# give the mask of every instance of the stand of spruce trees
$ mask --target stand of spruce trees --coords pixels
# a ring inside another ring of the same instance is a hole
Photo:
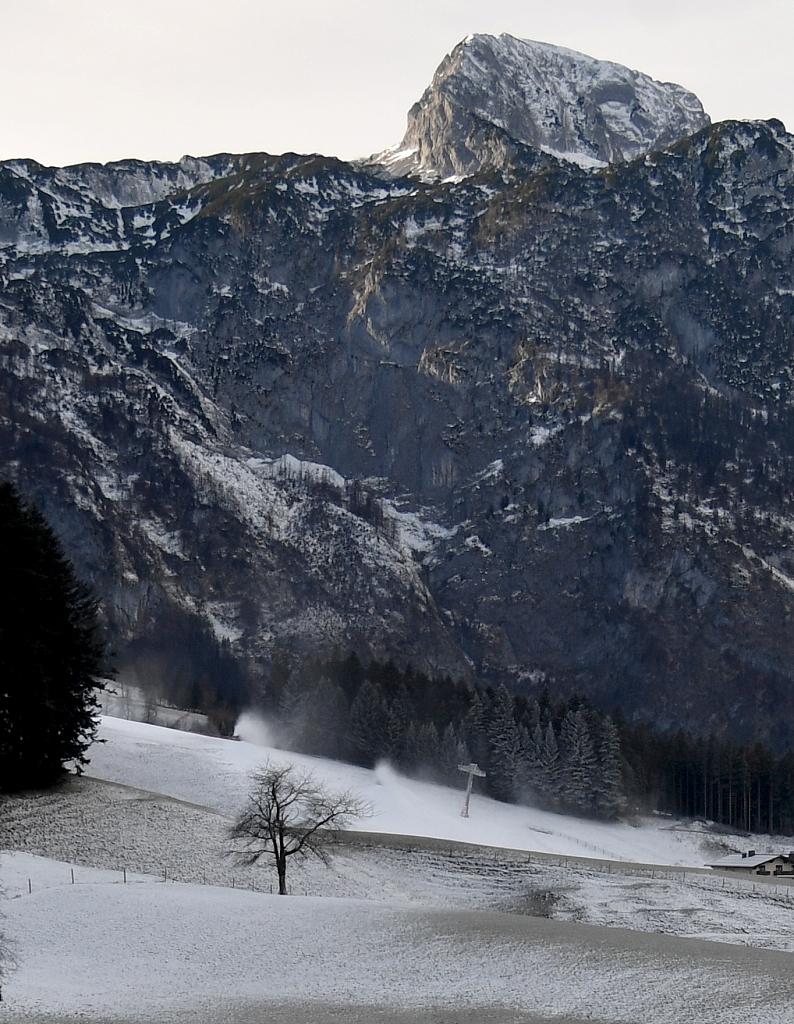
[[[0,714],[0,790],[7,791],[49,785],[57,779],[65,766],[72,765],[79,771],[86,762],[85,753],[96,732],[97,689],[101,687],[104,652],[97,625],[97,605],[89,590],[77,580],[70,562],[63,555],[56,538],[38,510],[22,501],[12,485],[0,482]]]
[[[685,817],[697,817],[718,822],[733,830],[794,836],[794,749],[776,753],[760,742],[739,743],[723,736],[694,736],[682,731],[665,733],[645,723],[626,723],[618,721],[622,749],[630,776],[628,780],[630,790],[638,794],[643,804],[659,811]]]
[[[667,732],[647,723],[625,721],[619,712],[609,716],[579,697],[555,701],[545,689],[536,700],[514,695],[505,688],[471,687],[447,678],[434,679],[412,669],[400,670],[391,662],[362,663],[355,655],[324,660],[311,659],[291,665],[284,657],[276,658],[260,706],[281,731],[280,741],[293,749],[370,766],[385,757],[405,772],[461,787],[464,783],[456,765],[475,759],[489,774],[479,785],[496,798],[611,819],[627,810],[664,812],[683,817],[700,817],[740,830],[794,835],[794,750],[775,754],[761,743],[741,744],[728,738]]]
[[[276,661],[261,707],[278,726],[281,742],[293,749],[370,766],[386,758],[405,773],[455,785],[463,784],[457,765],[474,760],[486,771],[485,791],[499,800],[529,802],[556,809],[612,819],[625,809],[627,801],[619,734],[613,721],[581,699],[553,703],[546,694],[532,701],[510,694],[506,688],[469,687],[448,678],[433,679],[410,669],[400,670],[392,663],[373,662],[365,666],[354,654],[346,658],[327,661],[310,660],[290,669],[284,661]]]
[[[456,765],[475,760],[486,770],[485,791],[497,798],[612,819],[627,809],[655,810],[720,822],[733,829],[794,835],[794,751],[772,752],[762,743],[743,744],[721,737],[666,732],[646,723],[630,723],[596,709],[580,696],[555,701],[546,690],[532,700],[505,689],[473,686],[380,662],[363,663],[354,654],[292,663],[277,656],[259,704],[281,731],[281,743],[293,749],[370,766],[385,757],[406,773],[463,786]],[[97,725],[97,689],[101,689],[105,655],[97,624],[97,605],[89,590],[79,582],[45,519],[9,485],[0,483],[0,776],[0,791],[48,785],[70,764],[80,771]],[[211,645],[186,632],[184,648],[194,661],[181,672],[165,671],[178,700],[212,713],[225,732],[238,712],[248,702],[247,683],[224,649],[207,658]],[[151,644],[143,654],[156,660],[157,650]]]

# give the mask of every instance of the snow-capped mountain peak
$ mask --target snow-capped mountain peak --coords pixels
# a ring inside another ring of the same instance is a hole
[[[587,167],[627,160],[665,146],[706,126],[710,121],[697,97],[679,85],[658,82],[644,74],[561,47],[504,35],[497,36],[469,35],[442,61],[425,93],[409,112],[407,130],[401,145],[381,156],[382,162],[400,172],[416,171],[446,176],[471,173],[493,164],[517,143]]]

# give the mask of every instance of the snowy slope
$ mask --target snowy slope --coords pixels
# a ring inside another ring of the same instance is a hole
[[[233,814],[245,799],[250,772],[269,758],[311,769],[328,785],[338,789],[352,788],[373,805],[374,817],[357,823],[363,831],[423,836],[514,849],[657,864],[702,866],[709,855],[702,848],[705,840],[713,856],[715,837],[683,829],[666,819],[645,819],[636,826],[589,821],[526,807],[516,807],[474,795],[471,818],[460,818],[461,793],[444,787],[403,778],[385,765],[374,771],[247,742],[218,739],[107,717],[103,719],[99,736],[107,742],[92,748],[88,775],[159,793]],[[251,720],[241,722],[241,734],[262,740],[262,733]],[[748,841],[737,838],[730,848],[737,848]]]
[[[710,121],[697,97],[677,84],[658,82],[644,74],[564,48],[503,35],[471,35],[456,46],[439,67],[430,86],[409,113],[407,131],[401,144],[377,159],[394,171],[436,172],[442,176],[474,173],[495,157],[495,139],[500,132],[513,141],[589,168],[631,159],[652,150],[662,148],[706,126]]]
[[[413,1021],[443,1010],[458,1022],[528,1020],[528,1014],[564,1016],[566,1020],[646,1021],[650,1024],[735,1024],[780,1024],[794,1012],[794,983],[787,954],[604,929],[512,915],[436,910],[349,899],[294,897],[287,899],[244,891],[139,879],[127,885],[83,869],[79,884],[54,885],[57,874],[68,877],[68,865],[14,854],[2,857],[3,875],[32,878],[33,894],[18,889],[2,908],[18,964],[4,984],[3,1020],[28,1024],[40,1014],[64,1024],[74,1021],[200,1021],[211,1024],[259,1020],[300,1022],[393,1020],[388,1011],[414,1011]]]
[[[506,850],[411,838],[367,835],[359,842],[353,834],[335,848],[330,869],[315,859],[291,864],[287,878],[291,895],[364,900],[430,910],[482,910],[543,917],[793,952],[794,889],[784,884],[759,884],[700,870],[654,867]],[[3,810],[0,847],[26,855],[0,864],[0,880],[10,898],[26,894],[30,877],[36,894],[44,887],[71,885],[81,886],[90,881],[122,885],[125,869],[129,883],[142,877],[273,893],[272,864],[243,865],[228,856],[227,819],[213,811],[141,790],[82,777],[51,793],[26,794],[9,800]],[[35,868],[38,856],[59,862],[44,876]]]

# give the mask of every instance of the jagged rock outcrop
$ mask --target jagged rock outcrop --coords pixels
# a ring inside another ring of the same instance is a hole
[[[518,689],[586,690],[602,703],[662,721],[727,729],[783,742],[794,735],[794,716],[787,710],[794,660],[792,325],[794,321],[794,141],[778,122],[730,122],[710,127],[642,159],[590,170],[551,158],[516,159],[509,174],[480,172],[459,182],[422,182],[319,157],[224,157],[142,170],[137,184],[128,170],[0,165],[0,447],[5,472],[42,505],[80,569],[100,589],[122,667],[184,656],[178,618],[199,622],[256,672],[279,643],[297,651],[354,647],[443,672],[509,682]],[[198,165],[193,183],[178,176]]]
[[[517,148],[529,147],[587,167],[628,160],[664,147],[706,126],[710,121],[696,96],[676,84],[656,82],[646,75],[563,48],[503,35],[472,35],[458,44],[439,66],[428,89],[409,112],[407,131],[401,144],[376,158],[398,175],[415,172],[442,176],[467,175],[488,168],[500,167]]]

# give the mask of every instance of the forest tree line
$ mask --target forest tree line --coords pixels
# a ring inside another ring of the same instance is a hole
[[[275,660],[270,684],[261,699],[260,709],[276,727],[280,746],[371,767],[384,758],[405,773],[456,786],[464,782],[457,765],[475,761],[487,772],[483,790],[499,800],[531,802],[545,807],[610,818],[622,813],[627,803],[618,731],[613,721],[582,700],[552,702],[547,695],[530,702],[503,687],[471,687],[448,678],[432,679],[419,672],[376,661],[365,665],[354,655],[335,660],[319,661],[311,659],[291,668],[284,660]]]
[[[623,757],[629,777],[629,790],[641,806],[684,817],[701,817],[721,823],[737,831],[794,835],[794,750],[790,749],[781,754],[774,753],[762,743],[741,744],[724,737],[692,735],[684,731],[661,732],[648,723],[626,723],[618,721]]]
[[[399,669],[391,662],[363,663],[355,654],[327,659],[309,659],[291,664],[281,656],[274,660],[270,681],[259,699],[259,708],[277,728],[279,744],[294,750],[370,766],[386,758],[403,772],[451,785],[464,785],[458,764],[476,761],[488,774],[477,786],[497,799],[609,819],[629,811],[658,811],[678,816],[707,818],[740,831],[794,833],[794,750],[778,756],[761,744],[740,744],[727,739],[661,731],[651,724],[628,722],[617,712],[611,717],[580,696],[556,700],[544,688],[536,698],[513,694],[504,687],[471,686],[448,678],[431,678],[414,669]]]
[[[251,683],[227,647],[185,617],[176,614],[162,623],[191,655],[180,665],[171,664],[169,646],[153,637],[132,654],[142,673],[167,682],[168,696],[179,706],[207,712],[222,734],[230,735],[239,712],[256,704],[279,729],[278,741],[287,748],[370,766],[386,758],[404,772],[462,787],[458,764],[476,761],[488,774],[479,784],[491,797],[606,818],[637,810],[711,819],[736,830],[794,835],[794,749],[778,754],[761,743],[741,744],[722,737],[665,732],[648,723],[631,723],[593,707],[584,697],[553,699],[547,689],[532,697],[513,694],[505,687],[473,686],[376,661],[365,664],[354,655],[289,662],[284,656],[275,658],[266,685],[253,697]],[[96,729],[97,689],[109,671],[99,635],[96,600],[77,579],[44,518],[7,484],[0,485],[0,533],[7,571],[2,597],[0,666],[9,682],[0,702],[0,790],[49,783],[68,762],[81,766]]]

